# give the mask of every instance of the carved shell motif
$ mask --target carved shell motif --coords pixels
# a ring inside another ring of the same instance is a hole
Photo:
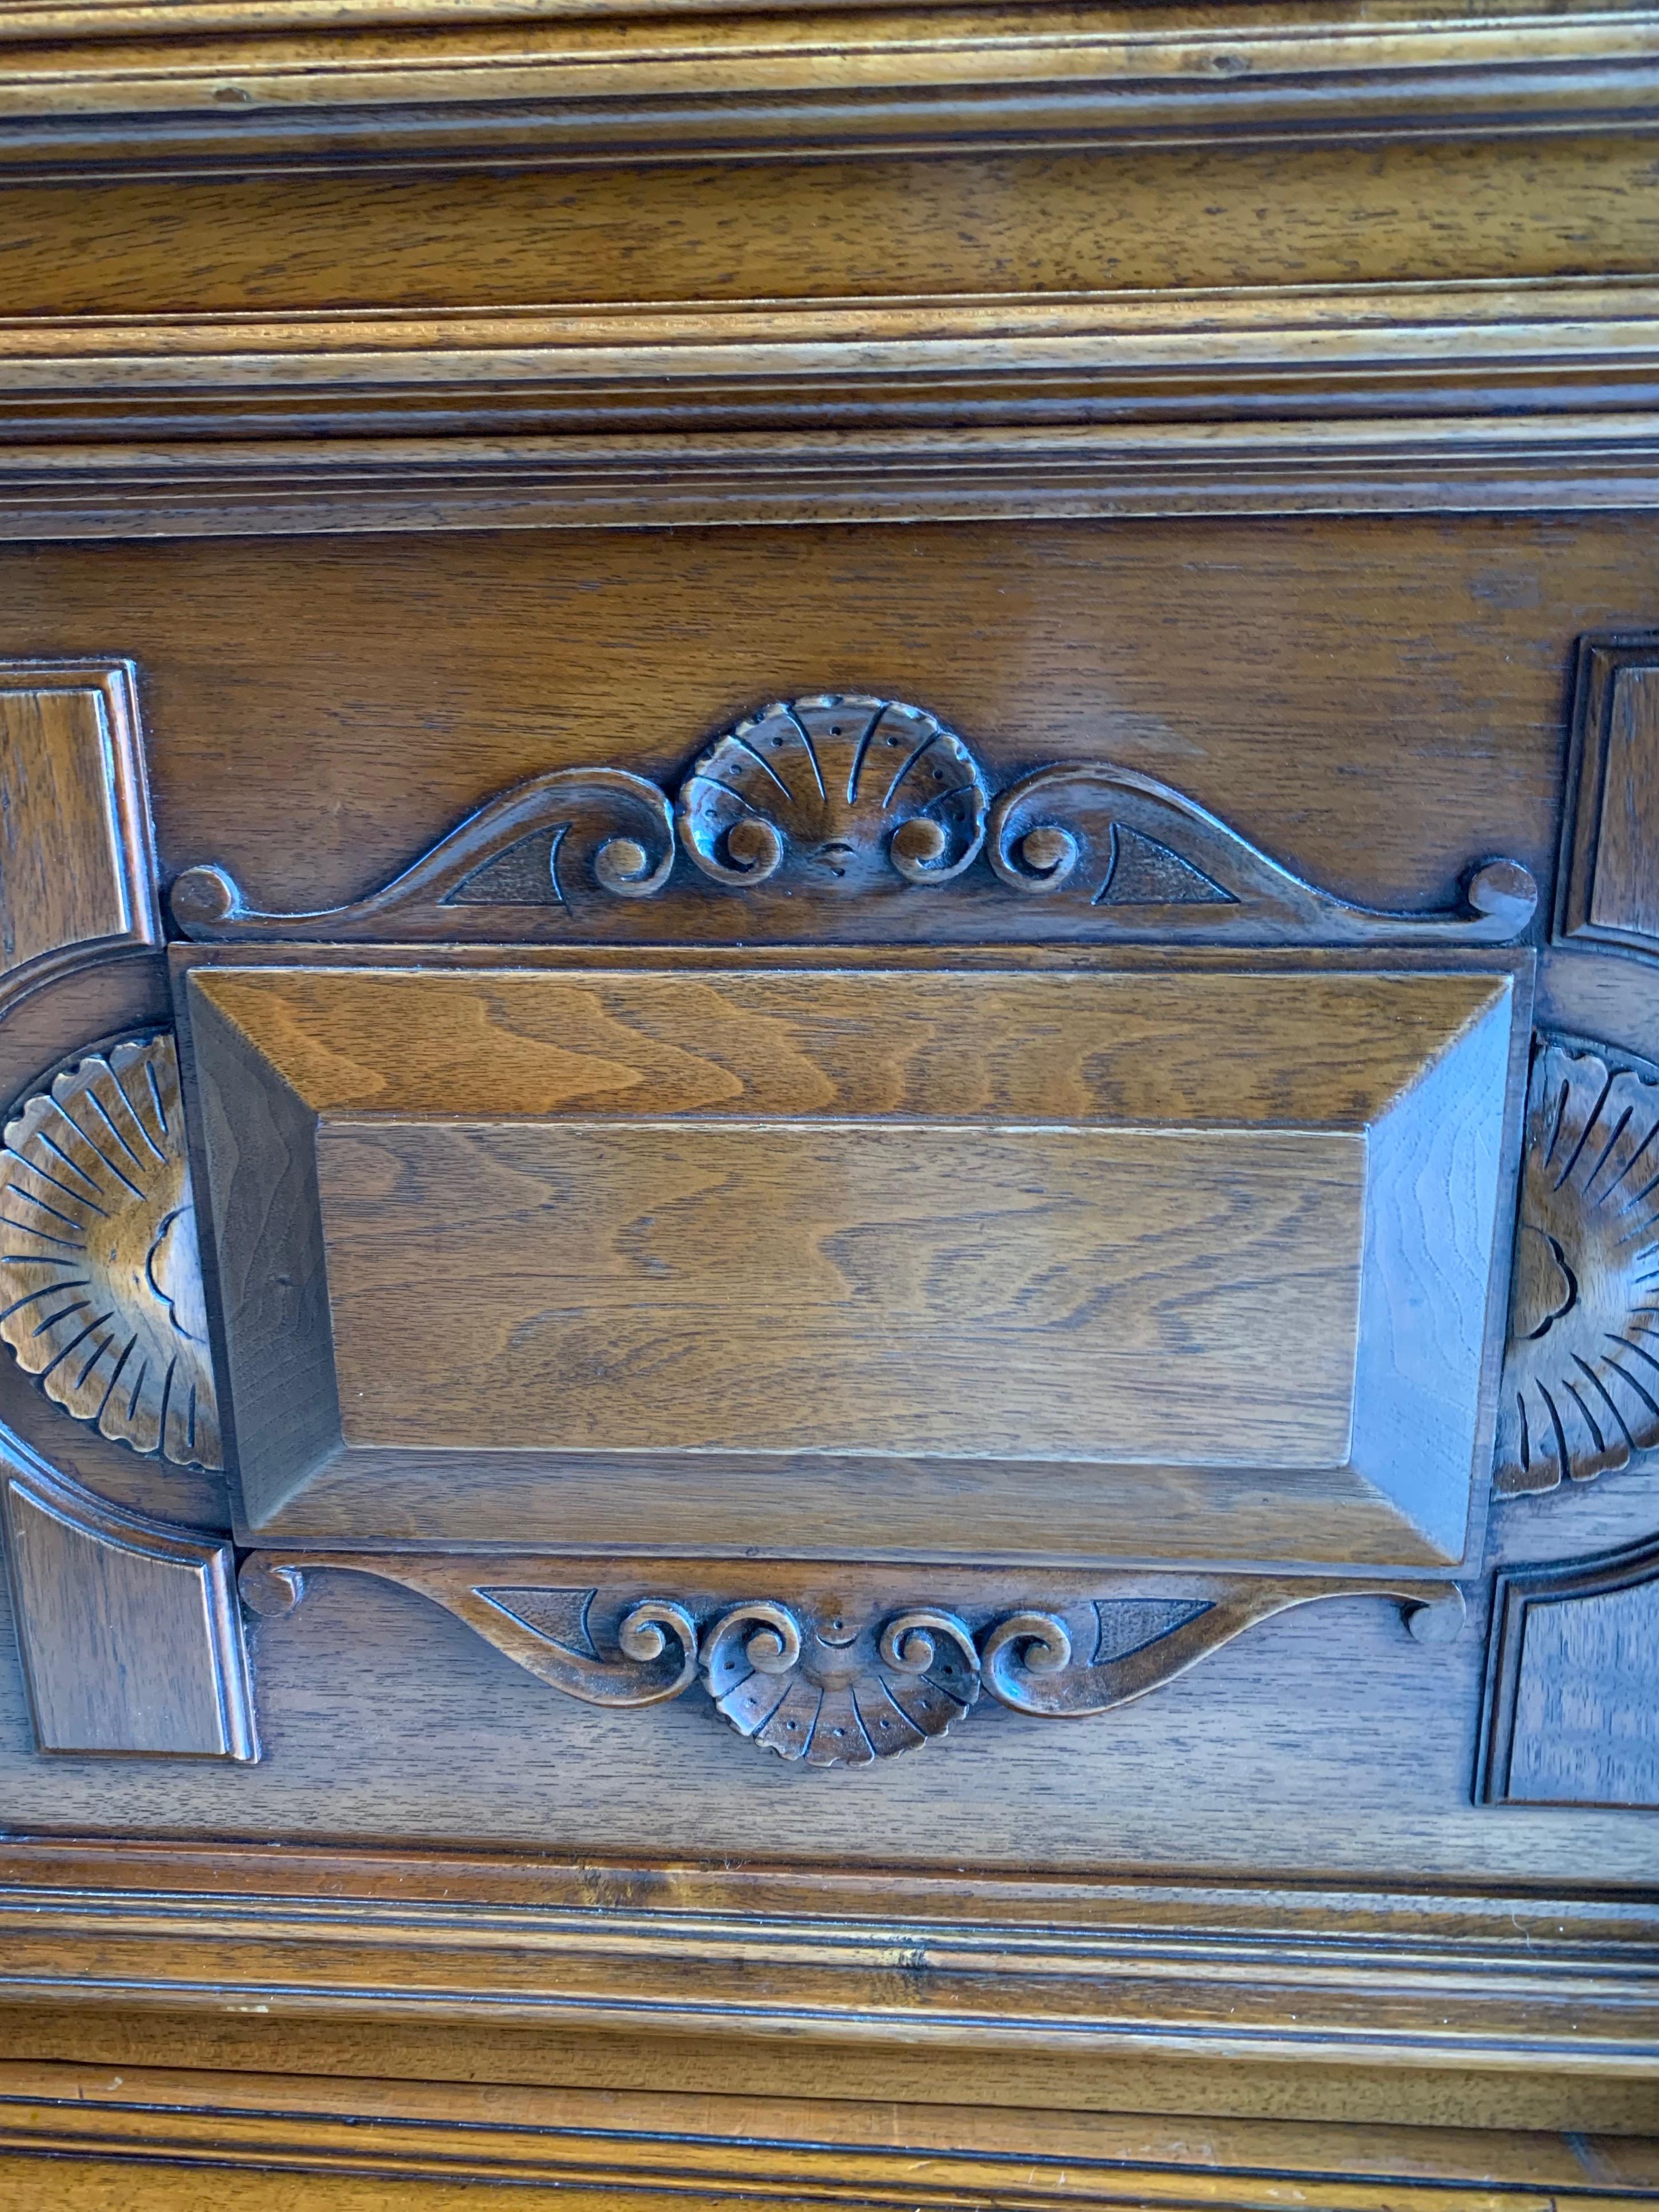
[[[0,1190],[0,1335],[55,1402],[108,1437],[186,1466],[218,1470],[222,1456],[173,1040],[167,1035],[124,1042],[59,1074],[46,1092],[30,1097],[4,1130],[4,1182]]]
[[[1581,1480],[1626,1467],[1633,1450],[1659,1443],[1659,1080],[1553,1042],[1538,1050],[1532,1074],[1494,1480],[1500,1493],[1553,1489],[1566,1474]]]
[[[718,738],[697,758],[677,795],[677,815],[682,842],[695,864],[719,883],[753,885],[782,872],[795,872],[815,890],[851,892],[947,882],[972,864],[984,842],[989,793],[982,772],[965,744],[925,710],[905,703],[854,695],[828,695],[773,705]]]
[[[851,1626],[839,1615],[828,1615],[803,1629],[788,1607],[757,1600],[730,1609],[704,1639],[701,1661],[706,1686],[719,1711],[738,1732],[787,1759],[823,1767],[866,1765],[940,1736],[976,1702],[980,1688],[979,1659],[972,1636],[961,1620],[948,1613],[919,1609],[891,1618],[878,1632],[873,1625]]]

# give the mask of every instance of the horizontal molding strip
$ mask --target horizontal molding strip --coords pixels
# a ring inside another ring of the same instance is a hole
[[[1659,422],[1647,411],[1626,415],[1468,417],[1434,423],[1328,424],[1317,422],[907,432],[586,437],[400,438],[0,445],[0,539],[246,535],[477,528],[695,526],[1348,512],[1537,513],[1659,508]]]
[[[404,313],[0,320],[0,536],[15,538],[442,527],[1228,513],[1651,507],[1659,485],[1659,279],[1637,280],[859,301],[699,302]]]
[[[566,2089],[209,2073],[185,2069],[102,2069],[67,2063],[0,2062],[0,2149],[63,2156],[185,2160],[342,2176],[356,2174],[672,2192],[732,2191],[850,2205],[1095,2206],[1250,2208],[1256,2212],[1428,2212],[1470,2197],[1483,2212],[1543,2212],[1562,2198],[1582,2208],[1650,2198],[1659,2188],[1659,2145],[1646,2139],[1254,2120],[1164,2120],[1022,2109],[856,2103],[804,2094],[805,2069],[779,2069],[774,2095]]]
[[[507,1863],[307,1851],[70,1847],[45,1841],[6,1848],[0,1869],[0,1998],[67,2003],[112,2001],[589,2027],[1060,2051],[1114,2051],[1659,2075],[1659,1903],[1651,1899],[1431,1897],[1056,1880],[1052,1882],[768,1870],[514,1869]]]
[[[370,0],[358,9],[295,4],[233,11],[220,0],[127,5],[0,6],[0,169],[65,174],[392,162],[781,158],[913,149],[1373,139],[1644,128],[1659,85],[1659,10],[1650,8],[1372,17],[1358,10],[1240,8],[1198,27],[1176,10],[1081,5],[1021,9],[771,8],[706,16],[658,12],[404,11]]]

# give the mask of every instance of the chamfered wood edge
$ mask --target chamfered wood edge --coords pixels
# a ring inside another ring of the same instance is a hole
[[[70,2062],[0,2061],[0,2151],[119,2160],[207,2160],[228,2168],[558,2186],[562,2195],[597,2185],[667,2193],[680,2205],[731,2190],[857,2203],[1137,2204],[1278,2205],[1291,2181],[1298,2203],[1353,2212],[1414,2212],[1468,2190],[1499,2212],[1534,2212],[1536,2191],[1587,2202],[1650,2197],[1659,2185],[1659,2146],[1650,2139],[1257,2119],[1188,2120],[984,2106],[876,2103],[802,2094],[787,2069],[765,2094],[501,2088],[488,2083],[306,2078],[302,2074],[220,2074],[183,2067],[110,2068]]]
[[[40,1837],[0,1846],[0,1997],[18,2000],[401,2017],[825,2041],[1509,2069],[1659,2075],[1659,1910],[1651,1893],[1408,1893],[1173,1880],[1146,1881],[769,1867],[605,1866],[319,1846],[77,1843]]]
[[[233,10],[218,1],[80,6],[13,8],[0,17],[0,168],[15,174],[202,173],[349,166],[809,157],[910,150],[1174,143],[1544,135],[1642,127],[1659,82],[1659,20],[1649,8],[1367,20],[1357,9],[1230,11],[1229,20],[1197,24],[1173,12],[1095,6],[1019,10],[745,8],[708,16],[651,9],[526,15],[493,5],[431,18],[375,0],[355,8]]]

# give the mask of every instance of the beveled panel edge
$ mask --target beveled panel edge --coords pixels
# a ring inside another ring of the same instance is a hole
[[[273,2017],[309,2013],[790,2039],[1186,2057],[1280,2058],[1659,2077],[1659,1909],[1651,1893],[1430,1888],[942,1873],[922,1867],[692,1866],[314,1845],[241,1845],[37,1837],[0,1841],[0,1998],[60,2007],[118,2001],[179,2010],[263,2004]]]
[[[1577,640],[1570,718],[1569,755],[1565,779],[1552,941],[1565,950],[1620,953],[1659,963],[1659,941],[1639,928],[1594,920],[1593,911],[1617,678],[1626,667],[1649,670],[1659,679],[1659,629],[1644,628],[1587,633]]]
[[[742,6],[712,19],[648,6],[628,14],[666,19],[653,37],[594,0],[530,16],[502,2],[446,12],[377,0],[351,7],[234,9],[216,0],[82,6],[14,7],[0,22],[0,167],[37,177],[384,165],[780,158],[943,149],[1151,144],[1543,135],[1642,127],[1659,81],[1659,30],[1651,8],[1366,21],[1355,11],[1231,12],[1232,20],[1197,25],[1170,12],[1092,7],[982,13]]]

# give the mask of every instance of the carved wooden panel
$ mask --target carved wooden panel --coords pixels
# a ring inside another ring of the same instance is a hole
[[[556,941],[578,933],[720,940],[879,939],[915,933],[945,941],[1073,937],[1189,945],[1510,943],[1528,925],[1537,902],[1535,881],[1518,861],[1492,858],[1465,867],[1459,904],[1439,913],[1392,913],[1357,905],[1304,883],[1189,797],[1142,773],[1100,762],[1046,766],[1009,784],[991,805],[992,779],[967,742],[920,706],[864,695],[827,694],[771,705],[720,735],[690,763],[674,795],[620,767],[560,768],[498,794],[392,881],[349,904],[295,914],[258,909],[222,866],[202,862],[174,878],[169,905],[179,928],[203,941]]]
[[[911,1555],[1261,1557],[1426,1565],[1460,1559],[1489,1433],[1484,1380],[1513,1046],[1514,984],[1500,957],[1449,974],[1234,964],[1206,971],[716,968],[335,967],[224,954],[188,969],[242,1505],[248,1528],[315,1540],[403,1537]]]
[[[1477,1794],[1488,1802],[1659,1807],[1659,1544],[1650,1541],[1616,1554],[1498,1575]]]
[[[1403,1578],[1117,1574],[1091,1599],[1065,1595],[1043,1606],[987,1607],[981,1596],[871,1605],[820,1590],[738,1600],[692,1591],[672,1597],[613,1588],[560,1586],[558,1562],[505,1554],[446,1557],[280,1551],[252,1553],[241,1571],[242,1596],[257,1613],[280,1615],[301,1600],[314,1575],[344,1572],[393,1583],[434,1601],[548,1686],[585,1703],[616,1710],[651,1708],[680,1698],[697,1680],[731,1729],[762,1750],[814,1768],[860,1767],[925,1747],[967,1718],[986,1691],[991,1700],[1034,1719],[1076,1719],[1104,1714],[1161,1687],[1255,1626],[1301,1606],[1334,1599],[1394,1598],[1414,1639],[1431,1645],[1455,1639],[1465,1622],[1465,1600],[1455,1583]]]
[[[1659,1443],[1659,1069],[1552,1040],[1540,1039],[1531,1075],[1508,1341],[1501,1389],[1494,1483],[1500,1493],[1551,1490],[1567,1475],[1581,1481],[1627,1466],[1633,1451]]]
[[[1646,631],[1585,639],[1580,646],[1556,922],[1557,933],[1565,939],[1659,957],[1659,867],[1654,824],[1659,817],[1659,632]]]
[[[47,1468],[15,1437],[0,1437],[4,1531],[32,1711],[40,1748],[59,1753],[143,1753],[249,1761],[258,1753],[231,1546],[111,1506]]]
[[[4,1180],[0,1193],[0,1337],[52,1400],[106,1436],[181,1464],[216,1470],[222,1462],[174,1040],[167,1033],[122,1042],[76,1063],[27,1100],[4,1128]]]
[[[125,660],[98,661],[0,661],[0,981],[16,987],[40,981],[96,951],[161,942],[149,813],[132,665]]]

